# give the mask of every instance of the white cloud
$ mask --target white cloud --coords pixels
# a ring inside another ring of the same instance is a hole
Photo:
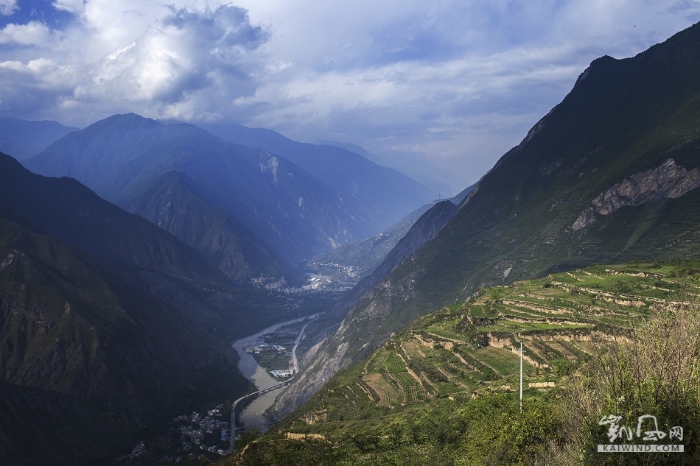
[[[18,9],[17,0],[0,0],[0,15],[8,16],[14,13]]]
[[[17,78],[18,76],[9,75],[5,73],[16,73],[22,81],[26,88],[37,88],[49,91],[55,91],[56,89],[69,90],[76,80],[76,76],[72,68],[60,65],[51,59],[40,58],[39,59],[31,60],[25,64],[19,61],[8,61],[0,62],[0,82],[6,82],[7,78]]]
[[[27,74],[31,67],[47,56],[57,56],[72,73],[53,74],[54,79],[63,78],[63,83],[56,82],[57,95],[45,102],[46,110],[57,112],[86,107],[109,114],[130,105],[133,110],[153,116],[190,119],[222,114],[215,107],[223,100],[228,101],[252,93],[256,85],[250,74],[265,66],[256,61],[253,53],[268,37],[262,28],[251,25],[243,9],[227,5],[209,9],[164,7],[146,14],[129,9],[128,2],[113,2],[110,10],[86,3],[78,24],[60,32],[62,39],[50,44],[51,31],[43,24],[9,25],[0,32],[0,43],[45,46],[30,54],[26,54],[27,61],[6,60],[2,80],[8,93],[18,94],[31,92],[32,87],[43,87],[48,81],[48,76],[27,81],[6,74],[11,71]],[[108,21],[111,13],[117,19],[136,18],[130,27],[115,27],[116,21]],[[144,21],[144,16],[152,15],[157,10],[161,15],[154,21]],[[0,92],[0,99],[5,106],[11,101]],[[84,60],[83,56],[92,57],[94,61]],[[93,113],[83,112],[89,119]]]
[[[18,61],[7,61],[3,62],[0,62],[0,69],[3,69],[12,71],[21,72],[25,70],[26,66],[22,62]]]
[[[529,127],[564,97],[588,62],[605,53],[619,58],[633,55],[700,20],[700,0],[661,1],[643,0],[546,0],[535,2],[504,0],[443,0],[431,2],[416,0],[358,0],[332,3],[325,0],[238,0],[235,7],[227,0],[170,0],[161,3],[138,0],[54,0],[53,6],[76,17],[57,31],[39,22],[5,26],[0,32],[0,114],[28,118],[53,118],[68,124],[83,125],[118,112],[134,111],[148,116],[200,120],[227,119],[252,126],[270,127],[300,140],[333,139],[357,143],[377,152],[422,154],[445,167],[458,167],[466,181],[474,181],[507,149],[519,142]],[[0,13],[16,4],[0,0]]]
[[[43,46],[48,44],[51,39],[51,32],[47,26],[37,21],[33,21],[25,25],[9,24],[0,30],[0,44],[27,46]]]
[[[111,99],[120,97],[124,100],[147,103],[156,111],[174,117],[189,117],[190,115],[173,114],[176,104],[188,99],[195,93],[203,89],[209,89],[211,93],[223,92],[230,100],[250,93],[254,86],[249,77],[252,68],[258,66],[248,57],[249,53],[265,41],[266,35],[263,30],[250,25],[244,12],[237,7],[222,6],[214,10],[195,11],[187,9],[174,10],[130,44],[110,54],[91,69],[92,79],[76,88],[76,97],[104,98]],[[202,107],[199,111],[208,112],[209,108]]]
[[[82,0],[54,0],[52,4],[55,9],[59,10],[66,11],[75,15],[79,16],[84,13],[85,9],[85,2]]]

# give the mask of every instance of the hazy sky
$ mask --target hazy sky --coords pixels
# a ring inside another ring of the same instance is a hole
[[[178,119],[192,122],[228,120],[249,126],[271,128],[300,141],[332,140],[358,144],[375,153],[427,160],[446,169],[464,185],[476,181],[505,151],[519,142],[531,126],[565,96],[577,78],[593,59],[606,54],[619,58],[632,56],[700,20],[700,0],[468,0],[454,1],[368,0],[240,0],[233,2],[213,0],[0,0],[0,116],[37,120],[50,119],[80,127],[116,113],[134,112],[148,117]]]

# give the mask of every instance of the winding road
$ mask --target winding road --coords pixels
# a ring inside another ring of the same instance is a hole
[[[299,334],[296,339],[292,351],[293,373],[292,371],[293,376],[297,374],[299,370],[298,366],[298,362],[296,354],[296,351],[299,344],[306,328],[310,323],[318,317],[318,315],[314,315],[302,328]]]

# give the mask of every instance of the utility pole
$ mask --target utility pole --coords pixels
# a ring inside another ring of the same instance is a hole
[[[523,352],[522,341],[520,344],[520,412],[522,415],[523,409]]]

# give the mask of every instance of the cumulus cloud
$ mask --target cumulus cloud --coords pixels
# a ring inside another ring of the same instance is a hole
[[[604,53],[621,58],[635,54],[700,20],[700,1],[604,0],[538,1],[486,0],[429,2],[405,0],[356,0],[349,2],[265,0],[169,0],[161,3],[138,0],[54,0],[51,4],[61,21],[41,22],[57,15],[40,14],[16,21],[17,2],[0,0],[0,12],[8,18],[0,30],[0,115],[27,118],[51,118],[73,125],[85,125],[115,113],[133,111],[147,116],[193,121],[223,120],[275,129],[293,138],[309,141],[320,139],[354,142],[383,155],[430,159],[434,163],[460,172],[465,183],[475,181],[508,149],[519,142],[532,124],[563,98],[588,63]]]
[[[251,93],[256,85],[250,78],[250,74],[257,65],[248,55],[265,41],[267,35],[261,28],[252,26],[248,21],[245,11],[233,6],[222,6],[214,10],[193,11],[188,9],[172,10],[169,15],[151,27],[133,42],[109,55],[94,66],[92,80],[77,87],[74,95],[78,100],[100,98],[108,101],[120,97],[124,100],[143,103],[163,117],[192,119],[197,111],[210,113],[222,96],[230,100]],[[195,101],[203,105],[198,108]]]
[[[226,82],[228,92],[236,96],[249,92],[247,52],[256,48],[265,40],[265,32],[248,24],[245,12],[235,7],[224,6],[212,11],[195,12],[187,10],[177,10],[157,24],[149,28],[147,32],[130,44],[109,55],[93,68],[92,80],[76,88],[76,97],[119,96],[127,100],[159,102],[166,105],[183,100],[189,93]]]
[[[36,21],[29,22],[31,23],[21,25],[15,24],[9,24],[0,30],[0,44],[27,46],[45,46],[50,40],[51,36],[51,32],[47,26],[40,22]]]
[[[51,78],[56,85],[56,97],[46,102],[46,111],[60,112],[85,106],[106,111],[121,109],[131,103],[134,109],[150,116],[189,119],[202,115],[218,113],[215,107],[223,100],[230,100],[253,93],[256,83],[250,76],[259,66],[252,53],[267,40],[268,34],[263,28],[251,24],[244,9],[224,4],[213,9],[167,6],[156,21],[143,20],[144,14],[128,9],[121,10],[122,17],[139,17],[132,29],[122,28],[118,34],[113,31],[114,24],[104,22],[108,16],[106,11],[95,8],[90,3],[61,1],[55,5],[79,15],[81,22],[71,30],[63,31],[64,39],[57,49],[68,49],[61,57],[65,62],[60,84],[55,75],[40,73],[30,66],[37,58],[17,67],[16,60],[4,62],[0,79],[16,94],[31,92],[31,87],[44,87]],[[0,43],[46,46],[36,52],[40,57],[53,49],[47,43],[54,32],[38,21],[22,25],[9,24],[0,32]],[[72,43],[77,40],[89,40],[88,34],[93,34],[92,43],[85,43],[85,54],[97,58],[92,62],[80,60],[78,48],[72,49]],[[34,75],[32,80],[20,79],[19,73]],[[2,95],[2,102],[6,107],[11,99]],[[109,49],[118,43],[119,48]]]

